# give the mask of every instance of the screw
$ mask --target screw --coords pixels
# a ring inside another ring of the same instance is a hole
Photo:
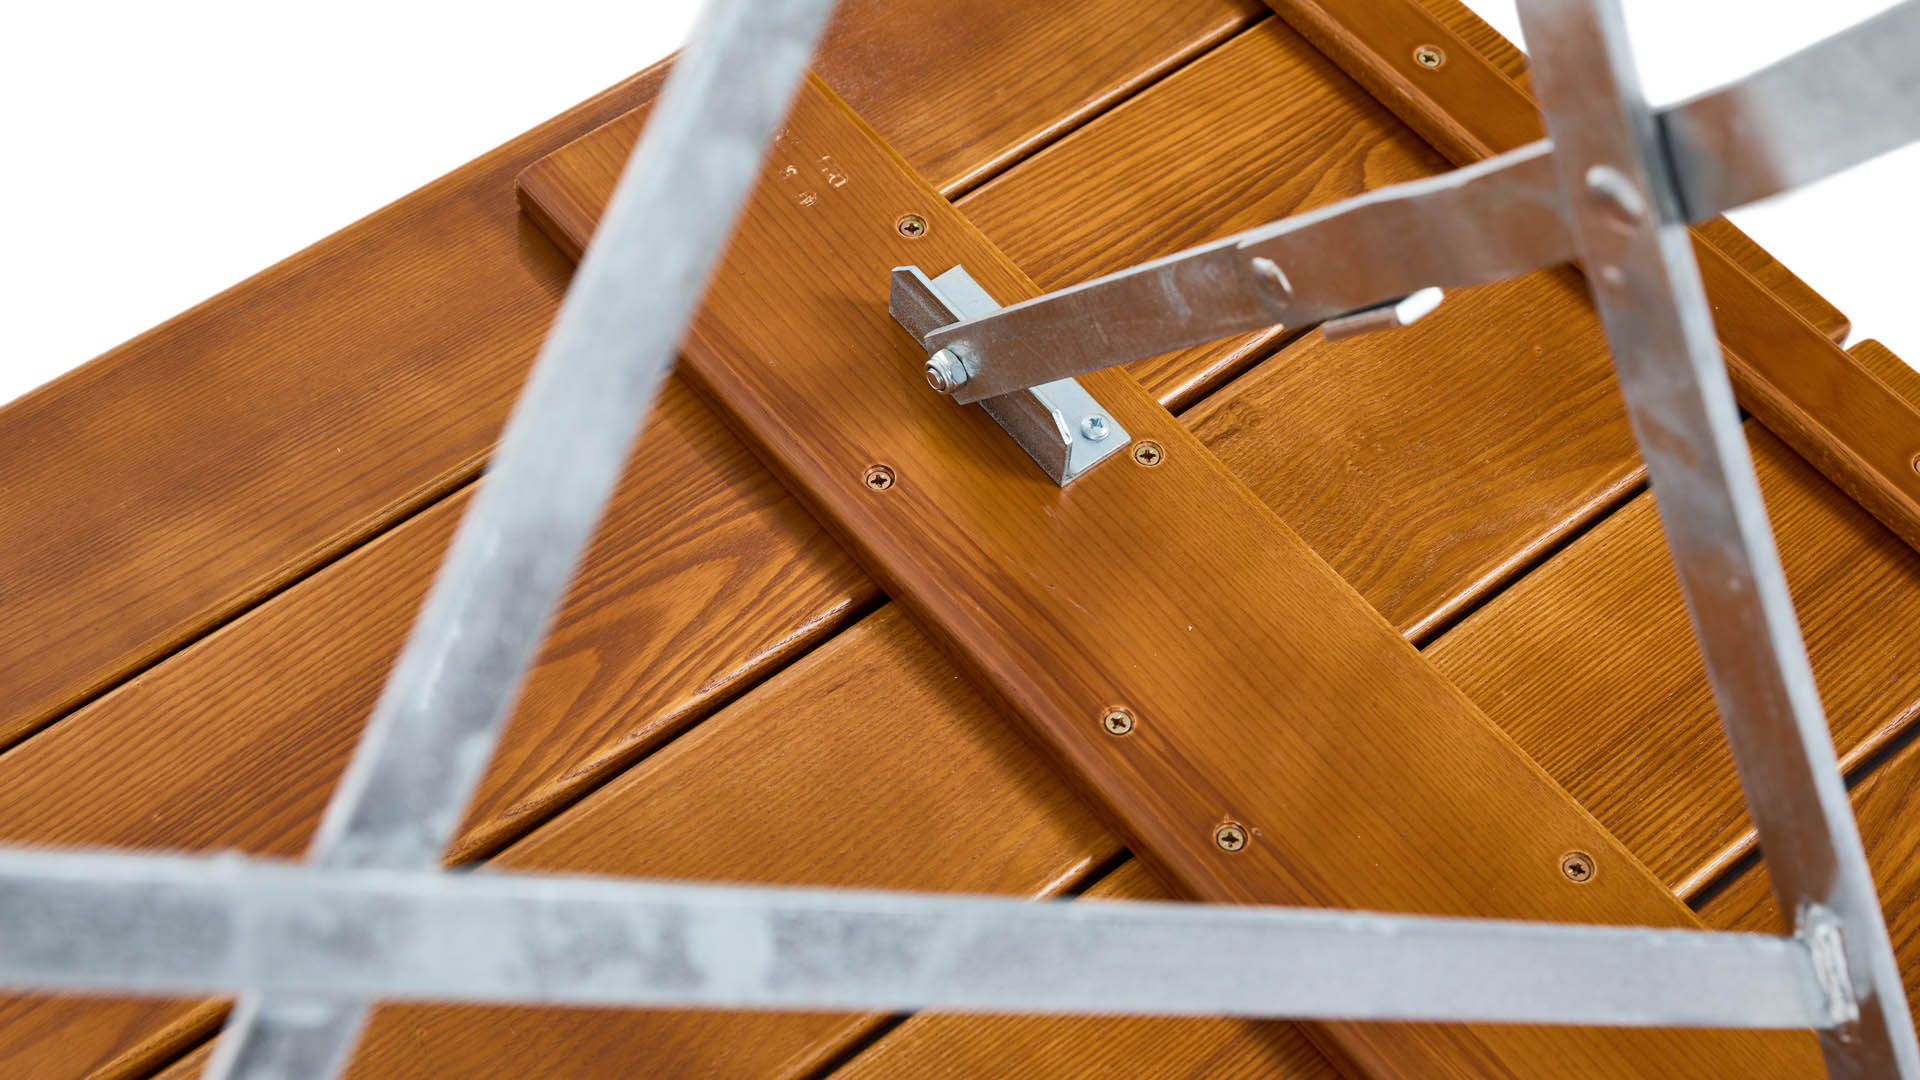
[[[1916,473],[1920,473],[1920,455],[1916,455],[1910,462],[1911,466]]]
[[[1159,444],[1149,441],[1143,441],[1135,444],[1132,453],[1134,460],[1139,464],[1146,467],[1152,467],[1158,465],[1165,458],[1165,453]]]
[[[1111,431],[1105,418],[1098,416],[1090,416],[1083,419],[1081,426],[1081,432],[1088,440],[1096,442],[1105,440]]]
[[[1437,69],[1443,65],[1446,58],[1444,52],[1438,47],[1430,44],[1418,47],[1414,52],[1413,56],[1417,64],[1428,69]]]
[[[1244,848],[1248,841],[1247,833],[1239,823],[1229,822],[1219,826],[1214,833],[1215,844],[1222,850],[1228,852],[1236,852]]]
[[[889,489],[895,484],[895,473],[890,467],[883,465],[874,465],[867,469],[864,476],[864,482],[869,489],[876,492],[881,492]]]
[[[930,357],[924,369],[928,384],[936,391],[942,394],[951,394],[968,380],[970,373],[961,358],[952,349],[941,349]]]
[[[915,214],[909,214],[900,218],[897,223],[897,230],[903,236],[909,238],[918,238],[924,235],[928,230],[928,223],[922,216]]]
[[[1564,855],[1560,862],[1561,871],[1568,880],[1578,884],[1583,884],[1591,880],[1595,873],[1595,865],[1590,855],[1580,851],[1573,851]]]
[[[1108,733],[1117,736],[1123,736],[1128,734],[1133,730],[1135,722],[1133,715],[1125,708],[1115,707],[1108,710],[1102,718],[1102,725]]]

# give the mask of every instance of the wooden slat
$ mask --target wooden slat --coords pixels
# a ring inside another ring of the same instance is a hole
[[[1909,464],[1920,447],[1920,410],[1888,389],[1738,265],[1696,235],[1695,249],[1737,394],[1743,406],[1907,542],[1920,546],[1920,477]],[[1529,95],[1411,0],[1328,6],[1316,0],[1269,0],[1270,5],[1438,148],[1463,164],[1538,138],[1539,120]],[[1440,44],[1451,58],[1439,69],[1423,69],[1412,58],[1422,44]]]
[[[878,592],[848,564],[697,399],[671,386],[651,423],[456,847],[464,858],[495,849],[870,605]],[[230,847],[292,855],[302,847],[461,505],[456,496],[60,725],[0,757],[1,793],[13,840],[175,847]],[[121,1054],[144,1027],[184,1010],[63,1000],[60,1007],[93,1016],[93,1041],[76,1035],[38,1045],[66,1063]],[[1293,90],[1299,107],[1330,118],[1351,88],[1339,78]],[[1325,123],[1275,133],[1293,153],[1324,160]],[[1409,159],[1417,145],[1399,128],[1366,151],[1371,160]],[[0,1027],[0,1057],[18,1040],[35,1042],[33,1027]],[[1362,175],[1361,162],[1331,159],[1340,175]],[[1162,365],[1170,385],[1192,386],[1179,367]],[[37,1026],[52,1025],[44,998]],[[1056,195],[1071,200],[1084,188],[1066,187]]]
[[[1848,350],[1851,355],[1890,388],[1909,401],[1920,405],[1920,374],[1879,341],[1870,339],[1857,343]]]
[[[929,209],[930,230],[909,257],[875,225],[937,196],[902,168],[888,174],[889,153],[822,93],[803,94],[793,119],[866,183],[829,189],[798,216],[777,181],[788,162],[777,153],[686,345],[683,368],[865,562],[1116,818],[1155,866],[1189,894],[1205,898],[1690,926],[1694,919],[1425,661],[1122,371],[1085,376],[1086,387],[1132,434],[1167,448],[1157,467],[1097,468],[1064,492],[1046,482],[983,413],[959,410],[919,385],[917,344],[886,317],[886,269],[908,257],[937,266],[965,264],[987,290],[1011,303],[1036,289],[948,207]],[[1319,1030],[1374,1071],[1409,1074],[1442,1066],[1466,1075],[1493,1061],[1520,1070],[1557,1067],[1703,1069],[1802,1070],[1813,1063],[1780,1040],[1750,1033],[1612,1033],[1333,1026]],[[1614,868],[1582,889],[1569,887],[1556,868],[1569,845],[1591,851]],[[1141,726],[1124,740],[1099,730],[1101,710],[1118,701],[1138,711]],[[1217,824],[1244,821],[1252,840],[1230,855],[1212,842]],[[861,479],[873,461],[897,470],[899,482],[877,495]],[[1347,756],[1336,774],[1319,764],[1337,749]],[[1272,710],[1286,717],[1286,738],[1273,737]]]
[[[949,194],[968,190],[1256,20],[1266,10],[1257,0],[1185,0],[1174,4],[1119,0],[1076,0],[1070,3],[903,3],[898,0],[842,0],[814,68],[925,177]],[[1101,27],[1124,27],[1124,33],[1096,32]]]
[[[1649,494],[1640,496],[1432,645],[1427,655],[1677,891],[1686,896],[1752,847],[1753,838]],[[1764,495],[1842,761],[1859,762],[1913,721],[1920,708],[1920,643],[1907,631],[1920,617],[1920,559],[1764,430],[1748,424]]]
[[[216,817],[220,817],[225,813],[233,813],[229,806],[225,811],[216,805],[206,805],[203,802],[198,809],[205,812],[200,814],[200,824],[193,828],[207,828],[207,823]],[[585,699],[590,703],[611,709],[620,709],[622,702],[613,694],[607,694],[607,696],[595,696],[595,694],[589,694]],[[643,460],[650,456],[659,466],[661,471],[676,471],[676,469],[680,469],[680,465],[675,465],[678,460],[674,455],[666,455],[666,457],[656,457],[650,454],[643,454]],[[623,578],[615,575],[607,580],[607,588],[624,588],[632,578]],[[557,690],[557,700],[565,701],[572,700],[572,698],[568,698],[568,694],[579,694],[574,690],[570,690],[570,688],[561,688],[561,690]],[[269,815],[269,825],[279,821],[282,826],[288,821],[292,821],[292,819],[282,819],[273,815]],[[357,723],[357,715],[353,715],[350,708],[346,713],[346,723]],[[273,785],[273,780],[267,776],[261,776],[262,783],[271,788]],[[173,821],[173,824],[192,824],[193,814],[187,819],[180,819],[180,821]],[[330,776],[330,771],[323,770],[319,782],[326,780],[326,776]],[[165,824],[167,824],[167,819],[161,819],[161,830],[161,834],[165,834]],[[121,832],[120,836],[132,836],[132,832],[138,832],[138,830],[129,830],[129,832]],[[573,663],[572,668],[577,674],[580,669],[580,663]],[[208,832],[197,832],[196,839],[206,837]],[[188,798],[192,798],[192,786],[186,786],[185,790],[188,792]],[[265,657],[255,657],[255,663],[265,663]],[[599,678],[589,678],[589,682],[593,682],[593,684],[599,684]],[[311,630],[307,636],[313,636],[313,634],[319,634],[319,630]],[[280,749],[280,757],[286,756],[286,749]],[[157,806],[166,799],[154,799]],[[260,762],[258,758],[251,762],[255,765]],[[701,688],[701,690],[714,690],[714,688]],[[626,707],[635,707],[630,703],[626,703]],[[127,715],[132,718],[132,711],[128,711]],[[645,723],[641,731],[645,735]],[[377,651],[385,646],[376,646]],[[611,675],[620,675],[617,670]],[[216,827],[210,832],[219,832]],[[524,812],[525,807],[517,807]],[[152,822],[152,814],[147,820]],[[576,702],[576,707],[580,707],[580,703]],[[138,838],[134,838],[134,842],[138,842]],[[578,776],[573,779],[578,781]],[[376,671],[376,665],[374,665],[374,671]],[[296,832],[298,832],[298,826],[296,826]],[[721,451],[724,452],[724,447]],[[430,556],[427,560],[430,561]],[[305,638],[300,639],[305,641]],[[611,677],[608,681],[611,682]],[[651,721],[646,722],[651,724]],[[645,740],[640,741],[645,743]],[[271,754],[268,758],[271,759]],[[179,806],[179,803],[174,804]],[[300,818],[300,815],[295,816]],[[219,843],[219,840],[214,841]],[[295,843],[298,844],[298,839]]]
[[[483,460],[564,288],[568,266],[516,212],[511,183],[528,163],[648,98],[662,73],[656,68],[601,95],[0,411],[0,455],[17,462],[0,505],[0,657],[0,746],[7,745],[472,478]],[[862,106],[901,125],[893,134],[910,158],[959,186],[989,172],[1248,22],[1249,0],[1070,0],[1060,3],[850,0],[818,62],[825,70],[860,71]],[[1125,23],[1130,33],[1091,43],[1085,26]]]

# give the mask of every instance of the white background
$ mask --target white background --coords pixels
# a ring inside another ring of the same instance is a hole
[[[6,352],[0,355],[0,401],[9,400],[292,253],[641,68],[676,47],[693,23],[695,0],[426,3],[418,0],[336,0],[324,6],[220,0],[110,3],[76,1],[10,9],[0,63],[1,206],[7,226],[0,261]],[[1920,325],[1910,318],[1910,271],[1920,238],[1920,148],[1911,148],[1805,191],[1731,216],[1853,319],[1856,339],[1877,336],[1909,360],[1920,360]],[[1644,80],[1655,103],[1674,100],[1724,82],[1888,6],[1885,0],[1626,0]],[[1521,39],[1512,0],[1470,0],[1471,5],[1510,38]]]

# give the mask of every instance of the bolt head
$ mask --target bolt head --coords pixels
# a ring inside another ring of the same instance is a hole
[[[1216,844],[1222,851],[1235,852],[1242,850],[1248,841],[1247,831],[1237,823],[1229,822],[1221,825],[1215,830],[1214,839]]]
[[[1133,730],[1135,723],[1134,717],[1129,710],[1117,707],[1108,710],[1102,718],[1103,727],[1110,735],[1123,736],[1128,734]]]
[[[1090,416],[1083,419],[1081,426],[1081,432],[1088,440],[1096,442],[1105,440],[1110,433],[1110,426],[1104,417],[1096,416]]]
[[[929,387],[942,394],[951,394],[967,381],[968,372],[958,355],[949,349],[941,349],[929,358],[924,370]]]

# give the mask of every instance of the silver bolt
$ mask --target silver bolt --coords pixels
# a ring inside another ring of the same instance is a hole
[[[951,394],[967,381],[970,373],[957,354],[949,349],[941,349],[930,357],[924,369],[928,385],[941,394]]]
[[[1106,439],[1111,431],[1105,418],[1098,416],[1090,416],[1083,419],[1081,426],[1081,432],[1088,440],[1096,442]]]

